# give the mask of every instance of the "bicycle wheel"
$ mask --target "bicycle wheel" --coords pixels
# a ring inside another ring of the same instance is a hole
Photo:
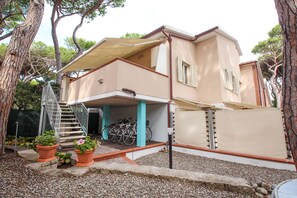
[[[114,143],[117,142],[117,130],[113,128],[109,131],[109,137],[110,141]]]
[[[136,135],[134,130],[132,130],[134,129],[130,130],[130,132],[124,135],[124,144],[128,146],[129,146],[133,145],[136,139]]]
[[[125,130],[120,128],[117,133],[117,143],[122,144],[124,144],[123,139],[123,137]]]
[[[146,141],[149,142],[151,141],[152,136],[152,132],[150,128],[150,127],[147,126],[146,129]]]

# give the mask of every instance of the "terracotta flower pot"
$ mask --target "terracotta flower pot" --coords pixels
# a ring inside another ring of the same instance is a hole
[[[77,160],[76,166],[80,167],[89,166],[93,164],[94,163],[93,156],[94,158],[94,153],[95,149],[91,150],[93,151],[85,151],[84,153],[80,153],[79,149],[74,151],[76,152],[78,161]]]
[[[47,162],[52,160],[56,158],[55,155],[56,152],[58,147],[58,144],[51,146],[45,146],[37,145],[36,147],[39,154],[39,159],[36,161],[41,162]]]

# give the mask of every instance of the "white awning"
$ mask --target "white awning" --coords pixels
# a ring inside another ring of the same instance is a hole
[[[57,72],[66,72],[80,70],[91,69],[96,68],[109,62],[116,58],[125,58],[144,50],[148,48],[163,42],[163,40],[149,39],[138,39],[116,38],[105,38],[97,43],[91,48],[83,54],[71,62],[60,70]]]
[[[177,105],[181,104],[180,105],[187,109],[196,110],[204,108],[215,109],[222,109],[217,107],[216,107],[213,105],[212,105],[205,103],[197,101],[191,100],[184,98],[179,97],[175,97],[174,100],[174,101]]]
[[[267,107],[256,105],[243,103],[231,102],[222,102],[226,105],[225,106],[235,109],[258,109],[269,108],[271,107]]]

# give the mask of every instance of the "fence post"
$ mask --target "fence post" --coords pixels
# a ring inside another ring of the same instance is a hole
[[[15,141],[14,149],[14,153],[16,153],[16,145],[17,141],[18,129],[18,122],[16,122],[16,128]]]
[[[208,119],[208,126],[209,132],[208,130],[209,134],[209,145],[211,150],[214,150],[215,148],[214,130],[213,125],[213,114],[212,116],[213,111],[209,109],[208,111],[207,109]]]

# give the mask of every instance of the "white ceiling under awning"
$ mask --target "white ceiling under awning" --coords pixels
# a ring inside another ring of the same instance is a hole
[[[144,50],[148,48],[163,42],[162,40],[150,39],[143,39],[111,38],[106,38],[95,44],[92,48],[91,48],[83,54],[71,62],[60,70],[57,72],[67,72],[71,71],[84,70],[96,68],[109,62],[116,58],[125,58]]]

